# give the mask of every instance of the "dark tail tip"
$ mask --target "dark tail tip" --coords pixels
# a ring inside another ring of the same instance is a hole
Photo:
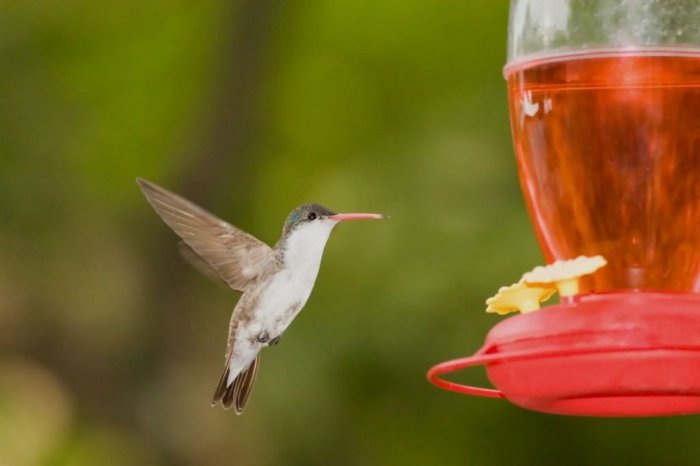
[[[232,388],[233,384],[227,387],[227,383],[229,371],[229,365],[227,364],[220,378],[213,396],[211,403],[211,407],[216,406],[217,403],[223,400],[223,399],[227,393],[228,389]],[[227,407],[224,405],[225,409]]]
[[[229,409],[233,406],[235,412],[240,415],[244,411],[250,396],[257,375],[259,364],[259,353],[255,360],[243,371],[237,376],[231,384],[227,384],[230,368],[229,363],[225,368],[220,379],[212,399],[212,407],[220,402],[224,409]]]

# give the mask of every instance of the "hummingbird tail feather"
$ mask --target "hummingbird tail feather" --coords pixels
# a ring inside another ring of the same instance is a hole
[[[237,376],[231,384],[227,383],[230,370],[230,363],[227,363],[218,384],[212,400],[212,407],[220,402],[225,409],[229,409],[232,405],[236,414],[241,414],[244,410],[255,382],[258,370],[260,356],[258,355],[253,362],[243,371]]]
[[[211,405],[212,407],[216,405],[223,397],[225,393],[227,386],[228,375],[230,370],[230,366],[228,362],[221,376],[214,394],[212,398]]]

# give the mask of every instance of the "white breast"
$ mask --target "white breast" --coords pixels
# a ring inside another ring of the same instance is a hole
[[[238,328],[233,352],[229,381],[232,381],[236,374],[248,365],[265,345],[256,341],[257,336],[266,331],[271,339],[282,334],[303,307],[310,295],[317,277],[325,245],[336,222],[329,220],[319,220],[300,225],[287,238],[284,251],[284,267],[271,278],[269,283],[260,293],[254,318]]]
[[[311,222],[300,225],[287,237],[284,255],[285,268],[293,271],[302,281],[309,281],[312,288],[317,276],[324,249],[329,236],[333,228],[337,222],[325,219]]]
[[[259,305],[260,325],[266,329],[273,328],[275,334],[283,332],[306,302],[313,288],[319,270],[324,248],[328,238],[336,222],[328,220],[321,220],[300,225],[287,239],[284,251],[284,268],[274,276],[269,286],[262,295]]]

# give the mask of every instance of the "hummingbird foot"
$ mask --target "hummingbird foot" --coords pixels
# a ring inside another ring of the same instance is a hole
[[[280,342],[281,338],[281,335],[277,335],[279,336],[273,338],[269,341],[268,346],[271,346],[276,345]]]
[[[256,338],[256,341],[260,343],[267,343],[270,341],[270,337],[268,332],[267,331],[263,331],[259,333]]]
[[[272,346],[278,344],[281,338],[281,334],[276,337],[272,338],[271,339],[269,333],[266,331],[262,331],[255,338],[258,343],[267,344],[267,346]]]

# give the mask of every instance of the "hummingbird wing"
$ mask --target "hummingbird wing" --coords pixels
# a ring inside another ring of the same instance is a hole
[[[270,247],[251,235],[231,225],[183,198],[159,186],[138,177],[137,182],[150,204],[169,227],[232,288],[243,292],[248,285],[274,258],[274,252]]]
[[[182,258],[186,260],[192,267],[206,277],[220,285],[229,286],[215,269],[214,269],[191,248],[183,241],[179,241],[177,244],[178,250]]]

